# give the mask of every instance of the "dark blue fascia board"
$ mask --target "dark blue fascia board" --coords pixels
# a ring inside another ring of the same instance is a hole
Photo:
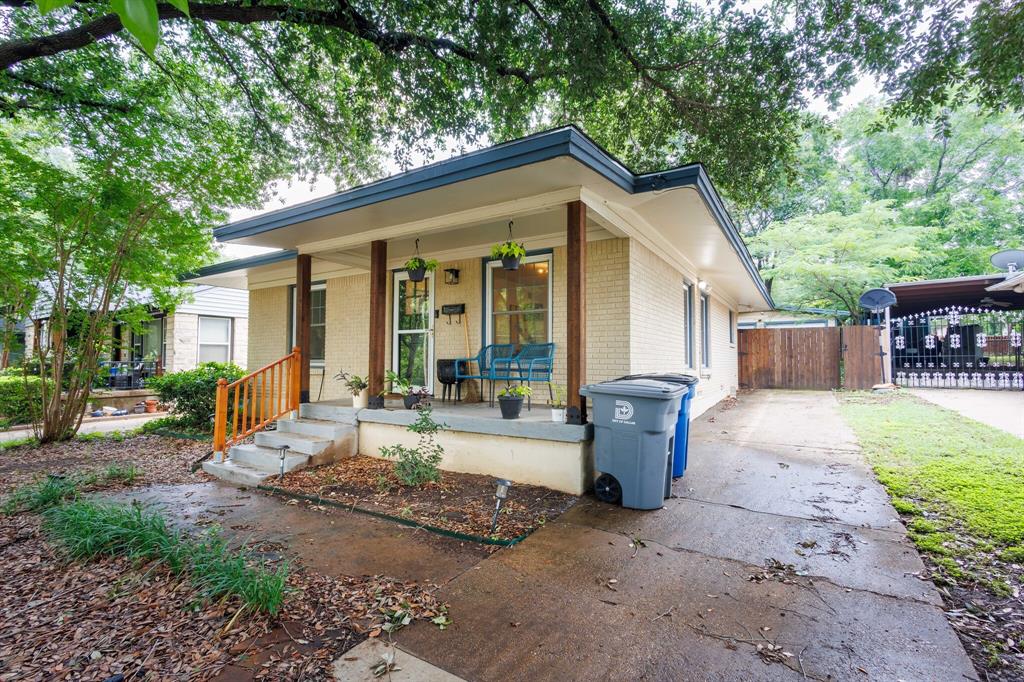
[[[740,235],[702,165],[692,164],[659,172],[637,175],[575,126],[565,126],[459,156],[326,197],[222,226],[214,230],[214,237],[221,242],[258,235],[275,229],[507,170],[564,156],[575,159],[630,194],[690,186],[697,190],[723,232],[734,248],[767,303],[774,304]]]
[[[262,266],[294,259],[298,255],[296,250],[283,250],[270,253],[218,263],[201,268],[195,272],[181,275],[179,279],[184,281],[201,277],[226,273],[248,268]]]

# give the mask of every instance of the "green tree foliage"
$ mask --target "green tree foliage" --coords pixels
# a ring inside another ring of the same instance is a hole
[[[920,253],[918,245],[925,228],[901,223],[898,213],[889,206],[889,202],[871,202],[849,215],[834,211],[799,216],[783,222],[774,223],[751,240],[753,249],[770,260],[771,265],[761,271],[763,276],[773,282],[773,299],[802,305],[858,311],[858,297],[867,289],[893,279],[900,267],[917,259]]]
[[[816,92],[835,96],[862,74],[870,74],[879,80],[890,103],[887,112],[895,118],[909,116],[921,120],[930,119],[938,109],[957,108],[970,101],[990,111],[1024,110],[1024,90],[1021,86],[1022,58],[1024,51],[1024,4],[1010,0],[980,0],[976,2],[925,0],[776,0],[774,6],[777,12],[791,12],[802,44],[831,58],[818,62],[821,79]]]
[[[166,137],[171,148],[186,140],[223,140],[251,153],[261,179],[328,174],[348,185],[375,173],[381,149],[392,150],[402,164],[444,145],[459,147],[488,136],[497,142],[552,125],[576,123],[640,172],[697,159],[705,163],[717,181],[743,202],[757,198],[777,164],[791,158],[805,91],[812,73],[807,62],[822,55],[801,51],[791,28],[767,6],[758,10],[684,2],[668,5],[657,0],[414,1],[402,2],[283,0],[272,3],[203,2],[175,3],[140,0],[81,2],[38,0],[43,15],[31,0],[0,0],[9,9],[0,36],[0,111],[45,115],[59,120],[76,143],[102,146],[124,135]]]
[[[0,243],[4,275],[17,278],[0,290],[0,305],[9,325],[31,310],[36,318],[46,319],[46,335],[26,366],[35,364],[49,381],[40,383],[42,410],[36,433],[44,441],[68,438],[77,430],[98,371],[98,362],[111,345],[110,332],[114,319],[134,327],[149,317],[149,308],[170,309],[186,295],[177,275],[201,266],[213,258],[209,225],[222,215],[216,207],[234,197],[232,183],[248,177],[246,169],[224,168],[214,147],[168,150],[138,140],[136,145],[102,158],[63,147],[57,134],[16,123],[0,125],[0,163],[6,181],[0,184]],[[132,161],[142,161],[146,168],[134,171]]]
[[[799,146],[796,179],[791,185],[779,181],[771,201],[751,209],[735,209],[747,237],[754,237],[770,229],[772,242],[778,243],[786,229],[803,229],[818,223],[825,232],[837,216],[855,216],[873,202],[885,202],[896,215],[895,222],[914,234],[915,258],[894,258],[887,263],[886,274],[863,282],[865,289],[894,281],[990,273],[989,256],[997,250],[1024,246],[1024,126],[1015,114],[988,114],[975,104],[944,111],[934,120],[922,124],[905,120],[889,125],[883,103],[871,99],[847,111],[833,123],[809,118]],[[818,253],[783,249],[775,252],[762,240],[755,240],[755,253],[766,277],[772,279],[773,297],[779,303],[807,305],[835,296],[806,287],[787,287],[780,274],[790,265],[778,261],[785,254],[800,261],[817,258]]]

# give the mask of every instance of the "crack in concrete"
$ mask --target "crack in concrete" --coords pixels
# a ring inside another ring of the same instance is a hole
[[[823,575],[799,575],[800,578],[806,578],[812,581],[819,581],[845,591],[870,594],[887,599],[897,601],[910,601],[942,611],[938,605],[911,595],[905,595],[899,596],[880,592],[868,588],[843,585]],[[668,545],[656,539],[634,535],[645,543],[650,543],[677,553],[685,553],[726,562],[746,568],[764,568],[754,563],[714,554],[690,548]],[[611,530],[597,526],[586,526],[568,521],[559,522],[581,528],[587,528],[618,537],[629,536],[625,532]],[[795,583],[795,586],[805,588],[811,587]],[[931,584],[921,580],[922,584]],[[934,591],[934,586],[930,587]]]
[[[805,450],[840,453],[861,455],[863,451],[858,447],[839,447],[814,444],[803,444],[776,442],[761,440],[749,440],[737,438],[720,437],[705,441],[707,442],[719,443],[724,442],[745,446],[749,446],[753,449],[760,451],[764,451],[768,448],[773,447],[781,447],[794,448]]]
[[[765,515],[773,517],[801,521],[807,521],[854,529],[867,530],[891,534],[902,538],[906,537],[905,531],[874,526],[870,525],[865,526],[837,520],[823,520],[819,518],[795,515],[748,508],[738,504],[712,501],[694,497],[676,496],[670,499],[695,502],[708,505],[728,507],[756,514]]]

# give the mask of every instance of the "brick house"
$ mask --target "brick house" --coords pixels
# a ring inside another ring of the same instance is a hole
[[[701,376],[692,412],[695,417],[737,391],[736,323],[740,312],[771,310],[771,299],[736,229],[702,166],[694,164],[656,173],[636,175],[574,127],[564,127],[450,159],[346,191],[223,226],[214,232],[220,242],[275,247],[281,251],[204,268],[190,281],[249,291],[249,368],[275,364],[298,345],[296,372],[302,416],[334,416],[356,430],[354,450],[373,455],[380,443],[399,441],[408,417],[385,410],[348,411],[343,385],[332,378],[340,370],[369,376],[371,396],[384,389],[384,370],[415,367],[415,382],[440,395],[437,360],[471,357],[487,344],[554,342],[553,382],[566,388],[569,407],[580,410],[583,424],[537,424],[525,421],[503,433],[495,423],[496,410],[463,419],[448,437],[448,468],[512,476],[576,492],[588,486],[589,430],[580,385],[639,372],[688,372]],[[519,270],[508,272],[490,254],[491,246],[510,237],[528,249]],[[441,263],[422,283],[411,282],[402,264],[416,253]],[[466,404],[481,399],[481,382],[468,381],[463,395]],[[532,473],[553,466],[543,458],[560,460],[560,471],[531,477]],[[511,473],[508,455],[533,461]],[[559,445],[533,457],[545,435]],[[536,398],[543,402],[549,392],[535,385]],[[425,311],[409,322],[409,306]],[[524,437],[530,439],[530,449],[516,446]]]

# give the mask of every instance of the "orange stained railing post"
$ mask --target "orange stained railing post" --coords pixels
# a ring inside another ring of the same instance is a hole
[[[290,354],[229,384],[225,378],[219,379],[217,385],[214,432],[215,462],[223,461],[228,448],[288,413],[298,410],[301,398],[301,353],[297,347]],[[228,408],[233,403],[234,413],[229,421]],[[230,423],[230,435],[227,434]]]
[[[222,377],[217,382],[215,409],[214,438],[214,459],[219,462],[223,460],[226,443],[227,407],[228,392],[226,379]]]

